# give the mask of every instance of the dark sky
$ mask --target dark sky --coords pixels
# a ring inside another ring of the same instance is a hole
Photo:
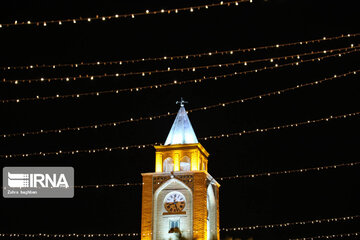
[[[0,30],[1,55],[0,66],[43,63],[48,64],[134,59],[253,47],[321,38],[359,32],[358,8],[354,5],[357,1],[334,1],[286,0],[257,1],[241,4],[237,7],[224,7],[190,13],[148,16],[104,22],[52,25],[46,27],[20,26]],[[72,127],[155,115],[178,111],[176,101],[183,97],[189,102],[188,109],[239,99],[318,80],[358,69],[359,57],[357,52],[342,57],[225,79],[137,92],[70,99],[0,104],[1,121],[0,133],[11,133],[32,130]],[[233,227],[359,215],[359,166],[325,171],[257,178],[220,181],[220,227]],[[358,116],[301,127],[201,142],[210,154],[208,170],[215,177],[322,166],[359,161],[359,127]],[[141,187],[112,188],[77,190],[73,199],[0,199],[1,233],[17,232],[22,233],[95,233],[140,232]],[[223,108],[191,113],[189,117],[198,137],[262,128],[359,111],[359,88],[357,75],[278,95]],[[158,120],[124,124],[120,126],[72,132],[0,139],[0,154],[54,151],[164,142],[175,117],[169,117]],[[87,154],[1,159],[1,166],[74,166],[76,185],[134,182],[141,182],[141,173],[155,171],[155,149],[150,148]],[[203,4],[211,1],[62,1],[14,1],[0,4],[0,22],[47,20],[138,12],[166,8],[176,8]],[[150,62],[135,64],[73,68],[41,69],[18,71],[1,71],[1,78],[22,79],[138,71],[205,65],[288,55],[350,46],[359,42],[358,37],[306,45],[220,56],[206,57],[188,60]],[[223,74],[271,65],[260,63],[251,65],[190,72],[172,72],[145,77],[134,76],[121,79],[111,78],[70,82],[37,83],[16,85],[0,83],[0,99],[76,93],[141,86]],[[359,221],[349,221],[345,223],[335,223],[239,232],[221,232],[221,237],[236,236],[246,239],[280,239],[359,231]]]

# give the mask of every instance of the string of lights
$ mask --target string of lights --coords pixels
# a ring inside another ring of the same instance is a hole
[[[258,177],[267,177],[271,176],[291,174],[298,173],[305,173],[313,171],[321,171],[333,169],[337,169],[345,167],[352,167],[360,165],[360,162],[352,162],[348,163],[344,163],[332,165],[323,166],[306,168],[287,170],[258,173],[242,175],[238,175],[222,177],[216,179],[222,181],[228,180],[239,179],[250,179]],[[129,182],[125,183],[121,183],[101,184],[79,185],[73,186],[69,186],[75,189],[88,189],[92,188],[96,189],[107,188],[132,187],[137,186],[141,186],[144,184],[137,182]],[[1,187],[1,189],[8,189],[5,187]]]
[[[116,150],[120,150],[125,151],[131,149],[140,149],[150,147],[163,144],[156,142],[155,143],[145,144],[137,144],[124,146],[104,147],[88,149],[66,150],[61,150],[49,152],[38,152],[26,153],[4,154],[0,155],[0,158],[25,158],[33,156],[40,156],[63,155],[71,155],[83,153],[87,153],[89,154],[93,153],[106,152],[110,152]],[[343,119],[358,116],[360,112],[351,113],[340,115],[326,117],[318,119],[304,121],[288,124],[264,128],[259,128],[251,130],[244,130],[240,132],[226,133],[199,138],[199,140],[209,141],[209,140],[226,138],[251,134],[256,133],[261,133],[288,128],[293,128],[316,123],[325,122],[332,120],[339,119]]]
[[[30,97],[19,98],[13,99],[4,99],[0,100],[0,103],[8,103],[15,102],[17,103],[25,101],[50,100],[59,99],[74,98],[78,98],[86,96],[100,96],[106,94],[117,94],[125,92],[137,92],[148,89],[154,89],[172,86],[177,85],[181,85],[193,83],[202,83],[208,80],[215,80],[222,79],[236,75],[242,75],[244,74],[260,72],[264,70],[271,70],[275,68],[279,68],[289,66],[298,66],[300,62],[296,61],[297,62],[293,62],[285,64],[276,64],[273,66],[268,66],[251,70],[244,71],[214,76],[204,76],[200,78],[182,81],[175,81],[168,83],[143,86],[129,88],[123,89],[115,89],[102,91],[79,93],[62,95],[48,96],[40,97],[42,96]],[[326,58],[335,57],[339,57],[358,51],[358,49],[355,51],[350,51],[338,54],[334,54],[325,56],[318,58],[313,58],[299,61],[302,63],[313,61],[316,59],[319,61]]]
[[[301,173],[305,173],[313,171],[320,171],[325,170],[336,169],[344,167],[350,167],[360,165],[360,162],[353,162],[349,163],[345,163],[333,165],[324,166],[307,168],[296,169],[288,170],[277,171],[267,172],[252,174],[242,175],[238,175],[222,177],[218,178],[218,179],[222,181],[224,180],[241,179],[254,178],[258,177],[271,176],[288,174]]]
[[[341,238],[355,236],[360,236],[360,232],[354,232],[352,233],[343,233],[339,234],[323,235],[316,236],[310,237],[294,238],[288,239],[291,240],[306,240],[323,239]]]
[[[249,97],[226,102],[222,102],[215,104],[205,106],[191,109],[188,110],[189,113],[200,111],[204,111],[219,108],[226,107],[233,104],[237,104],[247,102],[253,100],[259,100],[272,96],[276,95],[280,95],[287,92],[306,87],[318,85],[323,83],[329,81],[357,74],[360,70],[355,70],[342,74],[338,75],[334,75],[323,79],[290,87]],[[22,136],[23,137],[31,135],[35,135],[53,133],[62,133],[72,131],[78,131],[88,129],[100,128],[107,127],[115,127],[125,123],[136,122],[159,119],[171,116],[176,115],[176,112],[171,113],[169,111],[167,114],[155,115],[148,117],[132,118],[125,120],[113,122],[103,123],[94,124],[85,126],[71,127],[56,129],[42,130],[21,132],[15,133],[8,133],[0,134],[3,138]]]
[[[299,66],[299,63],[314,62],[315,60],[320,61],[324,59],[335,57],[339,57],[359,51],[359,48],[356,48],[350,51],[334,54],[304,60],[302,59],[299,61],[281,64],[276,64],[272,66],[267,66],[250,70],[232,72],[232,73],[225,74],[213,76],[203,76],[199,78],[182,81],[175,81],[167,83],[161,84],[157,84],[121,89],[116,89],[100,91],[92,92],[79,93],[60,95],[59,94],[52,96],[45,96],[41,97],[37,95],[36,97],[29,97],[8,99],[4,99],[0,100],[0,103],[17,103],[26,101],[51,100],[57,99],[78,98],[86,96],[101,96],[105,94],[117,94],[125,92],[138,92],[144,90],[150,89],[154,90],[155,89],[173,86],[177,85],[181,85],[199,83],[203,83],[207,80],[217,80],[235,76],[238,75],[245,75],[251,73],[256,73],[267,70],[272,70],[276,68],[281,68],[291,66]],[[75,131],[78,128],[74,128]]]
[[[338,217],[328,218],[308,220],[303,221],[289,222],[280,223],[276,224],[258,225],[240,227],[222,228],[218,231],[230,232],[228,231],[240,231],[251,230],[264,229],[281,228],[300,225],[313,224],[318,224],[340,222],[344,222],[353,220],[358,219],[360,215],[352,215],[354,216]],[[78,237],[86,238],[105,237],[122,237],[129,236],[127,237],[137,236],[141,236],[141,234],[136,232],[132,233],[55,233],[57,234],[51,233],[0,233],[0,237],[16,237],[32,238],[36,237],[51,238]]]
[[[275,224],[260,225],[250,226],[239,227],[225,228],[221,228],[221,231],[227,231],[225,232],[232,231],[236,231],[253,230],[260,229],[279,228],[294,226],[298,225],[313,224],[320,224],[325,223],[340,222],[352,220],[360,218],[360,215],[356,215],[352,216],[342,217],[327,218],[311,220],[300,221],[292,222],[287,222]]]
[[[153,57],[136,59],[122,60],[105,61],[87,62],[69,63],[57,64],[36,64],[17,66],[4,66],[0,67],[0,70],[24,70],[40,68],[54,68],[66,67],[77,68],[83,66],[92,66],[115,65],[121,65],[125,64],[142,62],[151,61],[170,61],[182,59],[188,59],[221,55],[230,55],[238,53],[242,53],[270,49],[284,47],[300,45],[304,45],[323,42],[324,41],[329,41],[341,39],[345,38],[356,37],[360,35],[360,33],[356,33],[352,34],[342,34],[337,36],[331,37],[325,37],[316,39],[301,41],[287,43],[277,44],[270,45],[257,47],[247,48],[242,48],[227,50],[216,50],[212,51],[193,54],[178,55],[172,56]]]
[[[252,2],[252,0],[239,0],[235,1],[223,1],[216,3],[207,4],[188,7],[177,8],[169,9],[163,9],[151,11],[152,10],[147,10],[143,12],[138,12],[123,14],[118,14],[105,16],[101,16],[97,15],[94,17],[83,18],[83,17],[72,18],[53,20],[31,21],[32,20],[24,21],[18,21],[16,20],[12,23],[6,23],[0,24],[0,28],[6,28],[18,26],[29,25],[36,26],[45,27],[51,24],[62,25],[68,23],[75,24],[83,22],[89,22],[87,23],[98,22],[104,22],[109,20],[124,19],[134,19],[135,17],[148,15],[167,14],[175,14],[188,12],[192,13],[197,10],[202,10],[217,7],[228,6],[226,7],[238,6],[239,3]]]
[[[62,77],[54,77],[48,78],[44,77],[31,79],[9,79],[3,78],[1,82],[4,83],[10,83],[14,84],[25,83],[49,82],[60,81],[70,82],[82,79],[93,80],[108,78],[112,77],[121,78],[131,76],[136,76],[138,75],[144,77],[156,74],[168,72],[194,72],[198,70],[205,69],[231,67],[239,65],[247,66],[249,64],[261,62],[268,62],[272,63],[276,61],[284,59],[285,60],[297,58],[298,59],[305,56],[315,55],[322,54],[330,54],[336,52],[345,52],[351,49],[358,49],[360,45],[355,45],[352,43],[350,47],[346,47],[334,49],[330,49],[318,51],[314,52],[314,51],[303,53],[294,54],[290,55],[277,57],[273,57],[243,61],[239,61],[227,63],[213,64],[209,65],[195,66],[179,68],[171,68],[169,67],[166,69],[135,72],[119,73],[107,73],[95,75],[91,75],[87,74],[83,75]]]
[[[54,234],[48,233],[0,233],[0,237],[5,237],[16,238],[20,237],[27,238],[59,238],[74,237],[79,238],[79,237],[83,238],[87,238],[108,237],[134,237],[142,235],[139,233],[58,233]]]

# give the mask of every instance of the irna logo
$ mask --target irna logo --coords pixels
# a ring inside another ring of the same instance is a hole
[[[63,187],[68,188],[69,186],[68,182],[65,176],[66,175],[62,173],[60,174],[41,174],[37,173],[33,174],[13,173],[8,172],[8,186],[14,188],[23,188],[27,187],[34,188],[43,187],[41,188],[46,188],[50,187],[55,188]]]
[[[72,198],[74,195],[74,169],[71,167],[3,167],[3,197],[8,198]]]

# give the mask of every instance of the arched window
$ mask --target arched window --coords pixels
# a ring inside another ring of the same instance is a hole
[[[191,167],[190,168],[191,161],[189,157],[185,156],[181,159],[180,164],[180,171],[190,171]]]
[[[174,171],[174,163],[172,158],[169,157],[167,158],[163,161],[163,172],[169,172]]]

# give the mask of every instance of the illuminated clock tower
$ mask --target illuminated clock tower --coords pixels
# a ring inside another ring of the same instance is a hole
[[[142,203],[141,236],[142,240],[194,239],[203,240],[219,240],[219,185],[216,181],[207,171],[208,158],[209,154],[198,141],[184,107],[184,102],[181,98],[179,111],[174,122],[164,145],[155,146],[156,151],[155,164],[155,172],[151,173],[143,173]]]

